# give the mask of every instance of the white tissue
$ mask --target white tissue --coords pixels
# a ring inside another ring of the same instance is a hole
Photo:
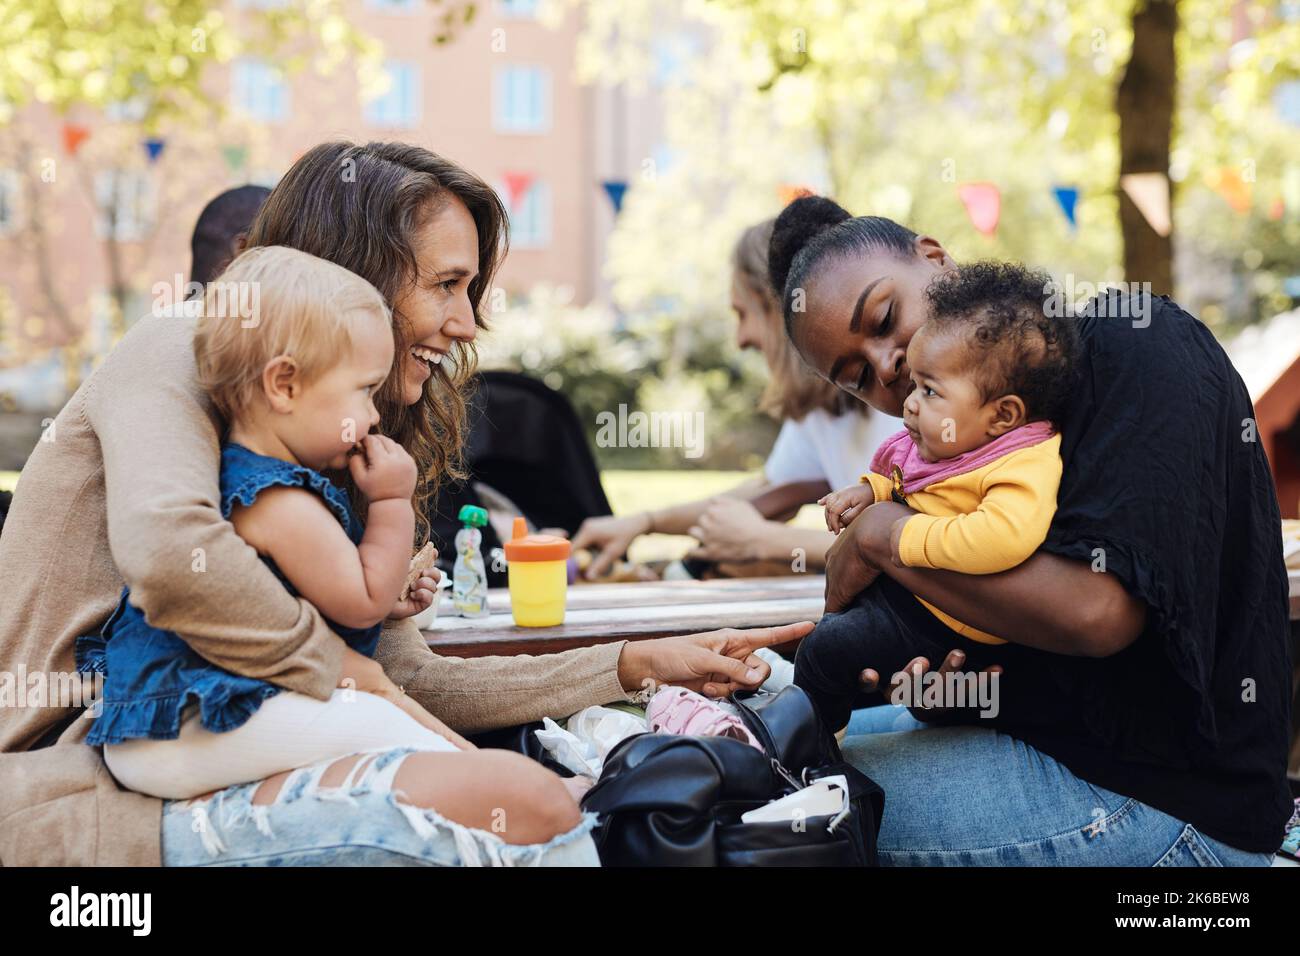
[[[647,725],[645,720],[624,711],[593,705],[568,718],[567,729],[548,717],[543,719],[544,729],[535,731],[537,738],[544,748],[564,767],[575,773],[595,779],[599,777],[605,758],[615,745],[632,735],[646,732]]]

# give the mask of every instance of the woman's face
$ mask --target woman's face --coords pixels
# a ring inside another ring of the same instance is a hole
[[[901,417],[905,400],[912,386],[906,355],[913,333],[924,323],[927,313],[924,290],[937,273],[956,267],[938,242],[928,237],[917,237],[917,255],[900,256],[889,250],[835,261],[823,268],[806,292],[805,313],[795,315],[792,339],[797,350],[820,376],[882,412]]]
[[[736,341],[740,349],[757,349],[763,353],[770,368],[774,359],[771,343],[774,320],[767,303],[738,272],[733,272],[731,287],[731,307],[737,318]]]
[[[394,310],[405,319],[410,339],[399,347],[395,372],[403,383],[403,399],[408,406],[421,401],[425,382],[432,376],[432,367],[444,359],[454,341],[471,342],[476,334],[475,316],[468,290],[478,271],[478,232],[473,217],[460,199],[453,196],[445,199],[443,206],[420,227],[414,243],[418,267],[416,279],[394,302]]]

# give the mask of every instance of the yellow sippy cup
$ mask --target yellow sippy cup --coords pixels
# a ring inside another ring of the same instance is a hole
[[[571,547],[569,540],[555,536],[528,533],[525,518],[515,517],[512,539],[503,545],[508,565],[508,585],[514,622],[521,627],[546,627],[560,624],[564,621],[567,586],[567,562]]]

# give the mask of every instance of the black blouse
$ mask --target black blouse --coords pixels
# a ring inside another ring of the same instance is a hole
[[[1266,458],[1254,432],[1253,408],[1244,384],[1210,330],[1166,297],[1126,297],[1114,292],[1097,298],[1077,321],[1083,346],[1076,397],[1061,428],[1064,469],[1055,517],[1043,548],[1115,576],[1148,607],[1147,628],[1137,641],[1111,658],[1081,658],[1011,647],[1001,686],[1002,714],[993,724],[1048,754],[1091,783],[1140,800],[1242,851],[1273,852],[1292,808],[1285,776],[1290,718],[1290,663],[1287,577],[1282,555],[1279,507]]]

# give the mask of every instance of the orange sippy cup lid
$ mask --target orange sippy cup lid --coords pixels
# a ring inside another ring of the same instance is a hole
[[[503,544],[507,562],[564,561],[570,556],[571,544],[567,539],[551,535],[528,533],[526,520],[522,517],[515,517],[513,526],[512,539]]]

